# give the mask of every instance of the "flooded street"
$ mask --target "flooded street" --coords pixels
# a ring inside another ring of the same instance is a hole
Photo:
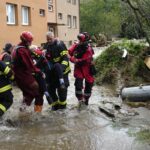
[[[68,106],[66,110],[54,112],[50,111],[46,100],[45,100],[42,114],[35,114],[33,111],[33,105],[29,108],[29,112],[23,113],[19,112],[19,107],[21,102],[22,96],[20,90],[16,88],[13,89],[14,97],[14,101],[13,105],[4,116],[4,120],[0,123],[0,150],[150,150],[150,141],[144,141],[138,137],[139,131],[144,130],[149,130],[150,126],[150,111],[145,108],[137,108],[132,109],[139,114],[134,116],[128,114],[124,115],[117,116],[116,118],[112,118],[107,116],[99,110],[100,102],[104,100],[112,101],[115,99],[119,100],[115,95],[113,89],[102,86],[103,87],[94,86],[93,91],[92,98],[91,96],[89,107],[82,110],[78,110],[77,105],[77,100],[74,94],[74,79],[71,71],[70,80],[70,86],[68,90],[68,99],[67,97]],[[129,109],[128,107],[123,105],[123,111]]]

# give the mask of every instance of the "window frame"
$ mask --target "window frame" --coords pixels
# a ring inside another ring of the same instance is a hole
[[[41,17],[45,17],[45,9],[39,9],[39,14]]]
[[[16,6],[17,8],[16,4],[8,3],[6,3],[6,14],[7,18],[6,18],[8,26],[9,25],[16,25],[17,23],[16,10],[17,9]],[[7,9],[10,9],[13,8],[13,11],[9,12],[9,15],[8,12],[9,10]],[[10,19],[12,19],[10,15],[13,15],[13,21]],[[7,7],[10,6],[10,8]],[[13,7],[12,8],[12,6],[13,6]]]
[[[76,29],[77,29],[77,16],[73,16],[72,27]]]
[[[72,16],[71,15],[67,15],[67,24],[68,28],[71,28],[72,26]]]
[[[26,6],[21,6],[21,11],[22,21],[22,25],[28,26],[29,24],[30,26],[30,7]],[[25,13],[23,13],[27,10],[28,10],[27,13],[27,18],[28,22],[24,22],[26,18],[24,18]],[[25,10],[24,12],[22,11]]]
[[[53,5],[49,4],[48,3],[48,10],[49,12],[53,12]],[[50,6],[51,8],[50,10],[49,8]]]
[[[58,19],[62,20],[63,18],[63,14],[62,13],[58,13]]]

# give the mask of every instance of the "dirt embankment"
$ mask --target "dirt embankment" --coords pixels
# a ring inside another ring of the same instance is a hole
[[[146,51],[147,47],[143,41],[130,41],[126,40],[112,44],[96,58],[95,62],[97,70],[96,81],[97,85],[106,84],[112,84],[116,85],[117,88],[121,86],[135,86],[141,84],[146,84],[150,83],[150,71],[144,62],[145,57],[144,55]]]

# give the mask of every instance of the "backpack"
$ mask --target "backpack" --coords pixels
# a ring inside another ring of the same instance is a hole
[[[18,50],[21,48],[25,48],[25,46],[16,46],[13,51],[12,54],[12,61],[13,65],[15,63],[17,63],[16,59],[18,55]],[[21,60],[18,61],[21,63]]]

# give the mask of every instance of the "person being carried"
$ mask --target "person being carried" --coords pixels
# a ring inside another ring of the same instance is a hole
[[[32,58],[35,66],[39,68],[42,73],[42,76],[40,72],[40,74],[35,74],[34,76],[39,85],[41,94],[46,96],[47,101],[50,106],[52,102],[52,99],[49,93],[48,92],[46,81],[45,76],[45,70],[49,69],[48,61],[47,60],[45,56],[44,57],[44,53],[41,49],[34,45],[31,45],[30,48]]]

